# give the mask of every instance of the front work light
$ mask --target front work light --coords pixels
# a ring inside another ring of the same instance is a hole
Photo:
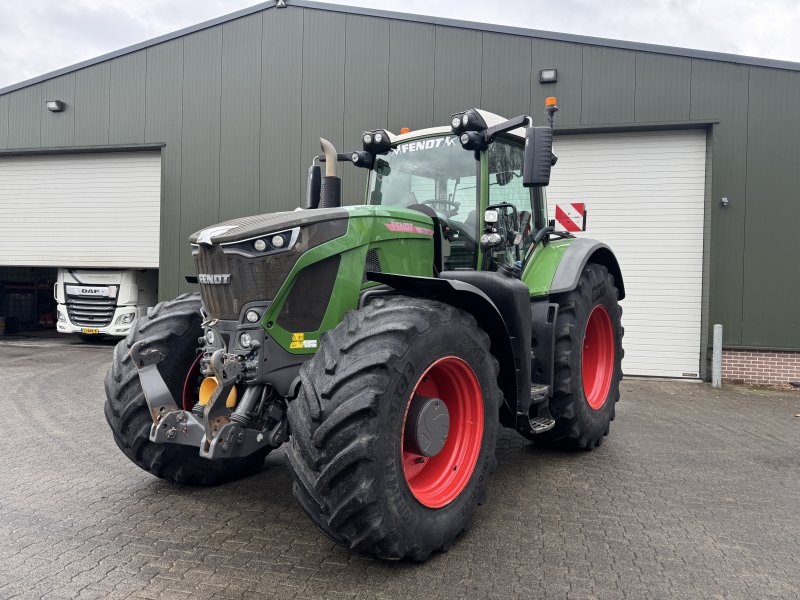
[[[486,138],[483,131],[464,131],[459,138],[461,144],[464,149],[478,151],[482,150],[487,146]]]
[[[364,151],[357,151],[352,153],[351,160],[354,165],[355,166],[363,168],[371,168],[374,161],[373,156],[371,153]]]
[[[240,335],[240,336],[239,340],[240,344],[243,348],[248,348],[251,346],[252,342],[252,338],[250,334],[246,332],[245,332]]]

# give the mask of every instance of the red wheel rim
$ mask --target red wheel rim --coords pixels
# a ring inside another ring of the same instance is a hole
[[[484,410],[482,394],[477,377],[469,365],[461,359],[453,356],[447,356],[432,363],[418,381],[408,402],[401,438],[401,453],[405,479],[411,492],[420,503],[430,508],[441,508],[456,499],[469,482],[477,463],[481,448],[484,424]],[[417,395],[442,399],[447,408],[450,418],[450,426],[445,444],[441,451],[433,457],[426,457],[404,449],[403,438],[411,400]]]
[[[614,370],[615,347],[613,329],[610,316],[606,308],[602,305],[596,305],[590,314],[584,337],[582,357],[582,376],[584,392],[587,402],[592,409],[599,410],[605,404],[612,381]]]
[[[200,371],[200,362],[203,354],[199,354],[193,362],[185,378],[182,393],[182,408],[187,411],[191,411],[198,399],[198,395]]]

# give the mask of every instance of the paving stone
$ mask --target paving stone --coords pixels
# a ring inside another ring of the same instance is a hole
[[[487,504],[480,507],[471,526],[447,554],[435,556],[425,564],[385,563],[338,548],[314,528],[294,501],[283,450],[272,452],[262,473],[215,489],[170,485],[137,468],[117,450],[103,417],[103,380],[111,357],[112,345],[85,346],[48,340],[47,344],[0,342],[0,406],[6,431],[0,438],[0,598],[217,598],[336,599],[453,598],[796,598],[800,568],[800,463],[796,460],[800,435],[800,394],[728,387],[718,391],[699,383],[624,380],[616,421],[602,447],[588,454],[536,450],[514,432],[502,430],[498,442],[498,469],[490,481]]]

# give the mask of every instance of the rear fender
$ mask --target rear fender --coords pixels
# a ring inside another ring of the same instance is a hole
[[[473,315],[480,327],[489,335],[491,342],[491,351],[499,363],[498,383],[504,397],[500,412],[500,423],[507,427],[516,427],[516,420],[518,398],[517,371],[514,365],[524,361],[517,361],[508,328],[500,311],[487,294],[472,284],[454,279],[446,279],[383,273],[369,273],[370,279],[387,285],[401,293],[411,296],[427,298],[440,301],[463,310]],[[523,389],[527,394],[530,386],[524,385]]]
[[[550,289],[550,295],[559,294],[571,291],[577,287],[579,279],[587,263],[599,264],[605,266],[613,277],[615,285],[619,292],[619,301],[625,297],[625,289],[620,267],[615,255],[607,245],[599,241],[586,238],[577,238],[570,244],[560,261],[553,277]]]

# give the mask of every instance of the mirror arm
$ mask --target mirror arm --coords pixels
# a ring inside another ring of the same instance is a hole
[[[487,144],[492,142],[495,136],[521,127],[526,127],[532,125],[532,121],[528,115],[521,115],[520,116],[513,118],[494,126],[487,128],[484,133],[485,139]]]
[[[337,153],[336,158],[338,162],[351,162],[352,152],[348,153]],[[316,156],[314,160],[321,163],[325,163],[326,159],[324,153]]]

